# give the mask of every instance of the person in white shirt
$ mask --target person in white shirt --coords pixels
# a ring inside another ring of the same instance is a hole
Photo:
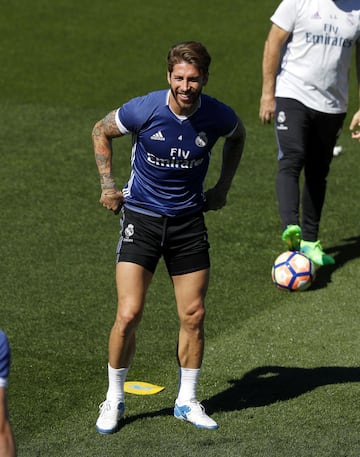
[[[282,230],[282,238],[289,250],[300,250],[310,257],[316,265],[326,265],[335,263],[335,259],[324,252],[318,239],[321,215],[325,199],[327,179],[335,145],[342,129],[348,106],[349,73],[353,49],[356,50],[357,73],[360,78],[360,2],[356,0],[283,0],[271,18],[272,24],[265,43],[262,66],[263,80],[259,116],[262,123],[269,123],[274,120],[278,152],[278,164],[276,187]],[[300,191],[299,176],[304,169],[304,183],[301,200],[301,227],[300,222]],[[360,124],[360,109],[354,115],[350,125],[352,130]]]

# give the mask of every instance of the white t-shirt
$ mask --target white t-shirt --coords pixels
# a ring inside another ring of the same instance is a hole
[[[272,22],[281,28],[291,33],[281,64],[276,83],[276,96],[297,99],[310,108],[327,113],[341,113],[346,112],[348,103],[348,87],[352,50],[360,36],[360,0],[283,0],[271,18]]]

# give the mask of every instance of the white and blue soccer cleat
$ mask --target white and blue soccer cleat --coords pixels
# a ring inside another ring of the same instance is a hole
[[[96,428],[99,433],[104,434],[111,434],[117,432],[119,428],[119,423],[121,419],[124,415],[124,409],[125,411],[124,403],[115,403],[107,400],[99,405],[100,413],[96,423]]]
[[[178,419],[190,422],[194,425],[199,428],[210,429],[218,429],[218,424],[206,414],[203,406],[196,399],[192,399],[192,400],[182,405],[175,403],[174,412],[174,416]]]

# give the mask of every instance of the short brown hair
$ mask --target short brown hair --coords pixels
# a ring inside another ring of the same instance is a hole
[[[200,42],[194,41],[186,41],[177,44],[171,47],[168,53],[167,58],[167,64],[169,73],[172,73],[174,65],[179,63],[183,61],[191,64],[197,67],[203,75],[207,75],[209,71],[209,67],[211,62],[211,57],[208,52],[206,48]]]

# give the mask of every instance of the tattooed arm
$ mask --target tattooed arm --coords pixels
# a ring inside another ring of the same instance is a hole
[[[102,192],[100,202],[103,206],[117,214],[119,212],[124,200],[122,192],[118,190],[112,174],[112,139],[121,136],[121,134],[116,124],[115,117],[116,111],[112,111],[101,120],[96,123],[93,129],[92,134],[93,143],[96,163],[99,171]]]

